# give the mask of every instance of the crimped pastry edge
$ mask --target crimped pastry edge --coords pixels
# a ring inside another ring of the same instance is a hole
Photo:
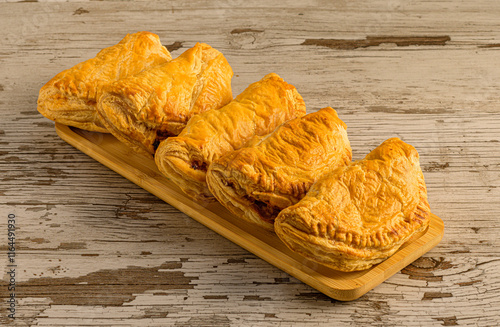
[[[287,187],[279,186],[269,186],[274,184],[273,174],[268,175],[255,172],[250,164],[238,160],[237,168],[232,164],[237,160],[234,156],[240,151],[245,151],[249,145],[225,156],[211,164],[207,176],[207,182],[210,190],[220,202],[230,206],[229,210],[237,216],[264,227],[269,230],[274,230],[273,223],[276,216],[264,217],[259,210],[255,208],[256,202],[261,202],[280,211],[296,203],[307,193],[307,189],[314,181],[313,179],[308,186],[306,181],[290,183]],[[345,123],[339,118],[335,110],[330,107],[326,107],[310,115],[316,121],[321,120],[324,114],[316,115],[322,111],[326,112],[337,120],[331,120],[339,127],[333,131],[347,146],[344,150],[336,153],[347,153],[346,159],[341,156],[344,162],[340,166],[346,165],[352,158],[351,150],[347,135]],[[265,142],[266,137],[271,137],[282,128],[294,121],[300,125],[302,119],[309,116],[305,115],[288,121],[279,126],[272,132],[258,141]],[[269,198],[280,199],[282,205],[271,205]],[[253,172],[247,174],[248,170]]]
[[[370,258],[365,259],[345,252],[352,252],[352,248],[342,243],[332,245],[332,241],[316,236],[308,234],[296,228],[292,225],[286,222],[286,214],[280,214],[276,220],[274,227],[275,232],[288,248],[312,261],[337,270],[346,272],[357,271],[368,269],[374,265],[382,262],[391,256],[405,243],[421,232],[428,228],[428,224],[424,224],[405,237],[401,239],[391,247],[383,250],[377,249],[371,249],[377,251],[376,255]]]
[[[195,170],[191,168],[191,163],[194,159],[188,154],[191,152],[201,155],[199,147],[201,146],[191,139],[184,137],[182,133],[179,136],[171,138],[161,142],[155,154],[155,160],[160,171],[175,182],[187,194],[196,199],[206,201],[216,201],[213,195],[208,188],[206,181],[206,173],[201,179],[199,176],[199,170]],[[303,116],[306,112],[303,99],[294,86],[285,82],[280,76],[274,73],[269,73],[259,81],[253,83],[247,87],[244,92],[253,86],[255,88],[257,83],[270,79],[277,80],[282,83],[285,83],[284,90],[288,97],[291,97],[294,108],[293,114],[294,118]],[[254,135],[243,145],[246,146],[255,140],[264,135]],[[210,166],[213,157],[205,159],[201,157],[199,161]],[[241,93],[233,101],[240,101]],[[178,158],[174,164],[170,158]],[[193,179],[199,179],[198,183],[194,183]],[[222,110],[223,107],[211,110]],[[168,164],[162,161],[170,161]],[[175,167],[176,163],[180,165]]]
[[[96,90],[96,94],[90,98],[80,96],[90,91],[84,81],[80,80],[76,80],[77,85],[72,83],[61,84],[61,79],[65,80],[67,73],[75,69],[79,70],[84,66],[103,59],[106,55],[113,54],[122,50],[119,46],[131,45],[127,42],[131,38],[137,42],[144,41],[144,38],[148,38],[150,42],[157,43],[158,47],[169,62],[172,58],[170,53],[166,48],[162,46],[158,35],[144,30],[124,36],[117,44],[102,49],[93,57],[79,63],[70,68],[60,72],[50,80],[40,89],[37,104],[37,108],[40,113],[47,118],[59,123],[90,131],[105,133],[109,133],[103,122],[102,118],[97,112],[97,104],[100,94],[100,90]],[[74,108],[69,111],[68,108]]]
[[[410,222],[404,221],[408,226],[416,228],[405,236],[398,239],[399,235],[388,234],[380,236],[383,239],[392,239],[394,242],[388,244],[383,242],[377,245],[371,246],[367,248],[359,248],[352,244],[346,244],[343,240],[333,239],[324,235],[316,235],[302,231],[298,226],[294,226],[293,222],[302,222],[299,211],[307,211],[309,215],[314,215],[310,207],[290,207],[283,210],[276,219],[274,229],[279,238],[292,250],[303,255],[309,259],[337,270],[346,271],[355,271],[367,269],[376,264],[383,261],[392,255],[406,242],[420,232],[428,228],[430,220],[430,209],[428,201],[424,177],[420,169],[418,158],[414,167],[420,171],[419,178],[419,201],[416,205],[412,213],[408,216]],[[384,142],[392,141],[396,139],[389,139]],[[374,152],[372,151],[366,156],[368,157]],[[367,254],[372,256],[366,258]],[[304,225],[305,229],[309,229]]]
[[[104,93],[100,98],[97,107],[97,111],[104,125],[113,136],[132,149],[136,152],[151,158],[153,150],[145,146],[143,140],[147,138],[151,135],[156,135],[156,132],[152,130],[148,131],[146,126],[142,124],[137,124],[136,118],[132,115],[127,114],[130,104],[127,104],[128,99],[124,98],[113,93]],[[130,126],[135,124],[135,126],[146,130],[137,133],[137,129],[132,130],[133,133],[138,135],[131,136],[130,133],[123,133],[123,131],[117,128],[116,119],[122,120],[127,119],[128,123],[118,123],[123,126]],[[114,123],[111,119],[115,120]]]

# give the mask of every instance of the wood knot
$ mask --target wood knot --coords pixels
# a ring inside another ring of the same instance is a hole
[[[433,258],[423,257],[421,257],[412,263],[411,266],[421,269],[427,269],[427,270],[436,268],[441,261],[442,260],[437,260]]]
[[[261,30],[249,28],[235,28],[230,33],[230,43],[233,48],[242,49],[247,49],[262,48],[265,42],[264,35],[264,30]]]

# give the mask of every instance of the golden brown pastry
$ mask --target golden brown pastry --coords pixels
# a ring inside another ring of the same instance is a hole
[[[118,44],[101,50],[96,56],[58,74],[42,87],[39,93],[38,104],[38,111],[47,118],[63,124],[73,126],[90,131],[107,132],[96,112],[96,104],[103,86],[122,78],[136,74],[150,67],[170,61],[171,56],[167,49],[161,45],[158,35],[148,32],[138,32],[124,37]]]
[[[291,120],[278,127],[275,131],[255,145],[243,148],[223,156],[211,164],[207,173],[207,182],[210,190],[217,200],[234,214],[249,221],[260,225],[269,230],[273,230],[274,220],[281,210],[296,203],[305,196],[311,185],[323,174],[338,167],[346,165],[351,161],[352,153],[347,134],[345,123],[339,119],[334,109],[328,107],[302,117]]]
[[[416,233],[425,229],[429,225],[430,211],[424,179],[420,166],[418,153],[415,148],[395,137],[384,142],[363,159],[328,173],[314,184],[304,198],[296,204],[283,210],[275,220],[275,231],[282,241],[291,249],[312,260],[342,271],[364,270],[386,259],[398,250],[400,246],[408,240]]]
[[[231,83],[233,72],[225,58],[221,53],[207,44],[198,43],[192,48],[187,50],[177,58],[162,65],[157,66],[136,75],[118,81],[105,87],[98,104],[98,111],[102,118],[105,126],[113,135],[136,151],[151,157],[160,141],[170,136],[178,135],[192,116],[208,110],[220,108],[232,100]]]
[[[261,80],[252,84],[225,107],[215,110],[208,111],[193,117],[178,137],[171,137],[161,143],[155,155],[155,160],[159,170],[183,189],[188,195],[201,200],[213,200],[213,196],[208,189],[206,182],[206,171],[212,162],[227,153],[242,148],[254,137],[268,134],[284,122],[305,115],[305,103],[295,87],[283,81],[277,74],[272,73],[267,75]]]

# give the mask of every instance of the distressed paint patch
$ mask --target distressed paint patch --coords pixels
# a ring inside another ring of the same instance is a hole
[[[16,295],[18,299],[25,298],[50,298],[51,305],[112,306],[120,306],[135,299],[136,295],[141,294],[148,290],[192,289],[194,285],[190,283],[198,277],[186,277],[184,272],[171,270],[179,267],[179,262],[167,262],[159,266],[149,268],[133,266],[120,269],[103,269],[80,277],[72,278],[67,277],[59,278],[42,277],[30,279],[24,282],[19,282],[16,286]],[[6,282],[0,281],[0,298],[6,298]]]
[[[300,45],[309,45],[322,46],[334,49],[345,50],[351,50],[359,48],[375,47],[386,43],[395,44],[399,47],[404,46],[413,46],[436,45],[443,46],[452,39],[448,36],[368,36],[364,39],[307,39]]]
[[[444,270],[449,269],[454,267],[450,262],[446,261],[442,258],[437,259],[425,257],[421,257],[408,266],[401,270],[401,273],[407,275],[409,279],[418,280],[432,281],[434,282],[438,281],[442,281],[442,276],[435,276],[434,271],[440,270]]]
[[[172,52],[181,48],[183,44],[183,42],[179,41],[175,41],[174,43],[167,45],[162,45],[170,52]]]
[[[242,299],[245,301],[267,301],[272,299],[269,297],[262,297],[258,295],[247,295]]]

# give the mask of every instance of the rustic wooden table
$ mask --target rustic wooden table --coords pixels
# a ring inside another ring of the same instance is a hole
[[[496,1],[325,1],[279,1],[279,5],[251,0],[239,1],[99,2],[41,3],[35,2],[0,3],[0,168],[1,299],[0,325],[28,326],[338,326],[345,325],[408,326],[499,325],[500,299],[500,134],[500,2]],[[268,72],[276,72],[299,89],[310,112],[325,106],[334,106],[346,124],[356,160],[389,137],[396,136],[415,146],[420,153],[432,211],[445,221],[445,237],[435,249],[354,302],[336,302],[227,240],[65,143],[56,134],[53,123],[36,112],[38,89],[58,72],[95,55],[100,49],[118,42],[126,33],[144,30],[156,32],[175,57],[200,40],[222,51],[234,69],[233,88],[235,95]],[[8,218],[14,218],[16,243],[14,267],[9,267]],[[8,316],[11,276],[15,281],[15,320]]]

